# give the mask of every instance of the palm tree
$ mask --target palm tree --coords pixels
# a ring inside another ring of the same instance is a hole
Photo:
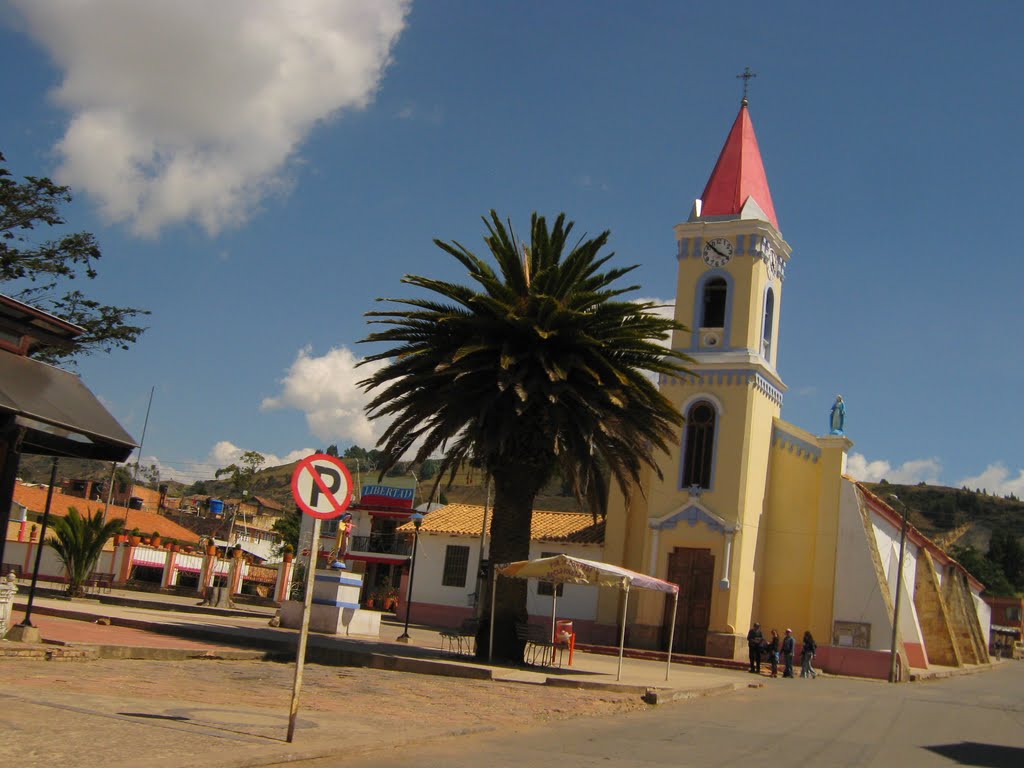
[[[675,440],[682,417],[645,374],[683,374],[686,357],[663,344],[680,324],[656,313],[655,303],[621,301],[620,296],[637,288],[612,286],[635,267],[604,269],[612,254],[601,254],[610,233],[568,244],[573,224],[561,213],[550,230],[544,217],[532,216],[530,247],[523,248],[492,209],[484,238],[498,271],[457,242],[433,241],[467,268],[475,288],[408,274],[402,281],[440,297],[389,299],[402,308],[368,313],[371,322],[386,325],[362,341],[387,343],[388,348],[368,356],[364,362],[387,361],[359,385],[376,394],[367,407],[369,417],[392,419],[379,442],[384,456],[381,473],[395,464],[414,441],[422,440],[413,461],[420,462],[443,451],[435,486],[467,462],[476,462],[493,477],[495,490],[490,557],[495,564],[528,558],[533,501],[557,465],[569,480],[578,499],[596,514],[604,512],[609,471],[628,498],[644,464],[659,472],[655,456]],[[500,580],[495,615],[495,652],[501,659],[521,660],[523,644],[515,639],[514,622],[526,620],[526,583],[518,580]]]
[[[84,596],[84,585],[95,565],[106,542],[121,529],[125,521],[117,518],[104,522],[100,510],[86,517],[81,516],[75,507],[69,507],[68,516],[61,518],[55,518],[52,528],[53,537],[47,539],[47,543],[54,549],[58,557],[65,567],[68,580],[67,592],[72,597]]]

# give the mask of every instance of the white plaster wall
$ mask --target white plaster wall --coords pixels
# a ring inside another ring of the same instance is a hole
[[[466,608],[473,605],[470,596],[475,592],[480,550],[478,537],[425,533],[421,532],[418,541],[413,582],[413,602]],[[448,545],[465,546],[469,548],[468,564],[465,587],[442,586],[442,581],[446,551]]]
[[[984,602],[979,593],[972,589],[971,594],[981,627],[986,643],[991,636],[991,606]]]
[[[870,648],[874,650],[888,650],[891,642],[891,614],[877,580],[870,548],[872,541],[866,536],[859,505],[859,499],[854,485],[844,479],[841,490],[837,548],[833,620],[865,623],[870,625]],[[832,637],[819,640],[823,644],[832,642]]]
[[[900,612],[900,633],[904,642],[924,644],[923,635],[918,619],[913,601],[913,596],[916,583],[916,571],[920,548],[908,538],[906,542],[903,569]],[[870,517],[886,577],[890,594],[895,595],[899,561],[899,547],[900,529],[888,520],[872,511]],[[885,642],[884,648],[888,649],[891,643],[891,623],[889,627],[890,638]]]
[[[30,553],[26,551],[30,545],[25,542],[7,541],[5,545],[4,562],[22,566],[22,579],[30,579],[35,565],[36,555],[38,548],[38,544],[32,544]],[[64,565],[59,561],[53,548],[48,545],[43,545],[39,571],[41,577],[62,576],[65,572]],[[112,552],[102,552],[96,567],[98,572],[107,572]],[[29,562],[25,562],[27,553]]]
[[[480,554],[479,537],[421,533],[417,552],[413,590],[413,602],[466,608],[473,605],[472,596],[477,589],[476,576]],[[598,588],[581,585],[566,585],[557,603],[558,618],[591,620],[596,619]],[[465,586],[461,588],[441,585],[447,545],[469,546],[469,564]],[[567,545],[563,543],[539,542],[531,542],[530,559],[539,558],[542,553],[555,552],[592,560],[601,560],[604,548],[594,545]],[[551,596],[537,594],[537,582],[531,579],[528,583],[527,610],[532,615],[551,615]],[[490,544],[485,541],[485,553]]]

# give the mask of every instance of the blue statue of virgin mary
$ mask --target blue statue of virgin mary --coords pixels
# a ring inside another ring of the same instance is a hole
[[[845,411],[845,405],[841,395],[837,395],[834,403],[831,408],[830,417],[830,435],[844,435]]]

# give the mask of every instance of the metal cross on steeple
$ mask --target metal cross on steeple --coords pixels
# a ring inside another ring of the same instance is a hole
[[[738,78],[744,80],[743,87],[743,96],[742,103],[745,107],[748,103],[747,97],[749,84],[750,79],[755,77],[758,75],[748,66],[746,66],[744,72],[735,76]]]

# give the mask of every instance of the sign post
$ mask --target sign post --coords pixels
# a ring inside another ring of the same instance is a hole
[[[287,734],[287,742],[293,742],[308,636],[308,632],[317,559],[319,552],[321,521],[341,516],[350,504],[353,490],[352,478],[346,466],[339,458],[321,454],[315,454],[300,460],[292,476],[292,488],[294,500],[304,513],[313,517],[313,527],[309,566],[307,567],[304,600]]]

